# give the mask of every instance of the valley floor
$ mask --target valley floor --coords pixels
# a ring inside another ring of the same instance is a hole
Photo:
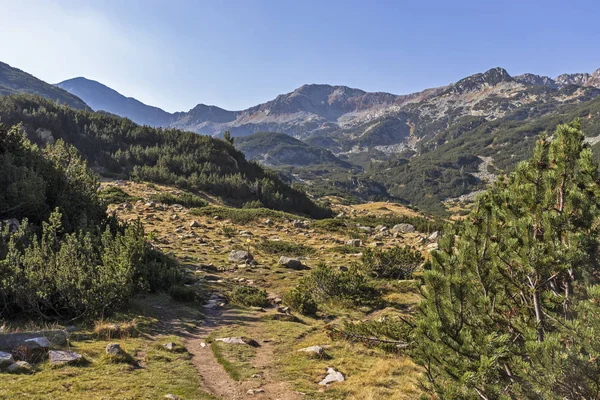
[[[153,195],[166,192],[177,194],[178,190],[166,187],[128,182],[106,182],[103,186],[117,186],[137,200],[110,206],[110,210],[123,220],[141,219],[151,242],[179,260],[198,285],[206,286],[208,303],[201,305],[177,302],[164,293],[137,298],[126,312],[112,317],[112,323],[136,320],[140,334],[132,337],[99,338],[89,329],[83,328],[73,335],[70,347],[90,360],[89,365],[54,368],[45,366],[32,375],[3,375],[0,387],[0,398],[63,399],[123,399],[162,398],[169,394],[181,399],[346,399],[416,399],[420,394],[418,386],[419,368],[408,358],[356,343],[330,340],[325,327],[341,325],[345,321],[361,321],[411,313],[419,299],[417,285],[409,281],[389,282],[384,290],[385,307],[380,309],[348,308],[338,304],[323,304],[319,319],[301,316],[295,321],[278,320],[280,300],[308,271],[287,269],[277,263],[281,254],[273,254],[258,245],[264,240],[275,240],[304,245],[311,250],[300,260],[310,268],[323,261],[333,268],[343,267],[359,261],[361,249],[367,246],[390,247],[407,243],[426,251],[428,231],[394,235],[389,232],[339,232],[300,224],[278,214],[265,217],[258,215],[227,217],[226,210],[199,215],[189,208],[150,201]],[[226,300],[235,286],[241,284],[258,287],[267,291],[273,305],[263,308],[234,307]],[[402,213],[413,215],[414,211],[390,203],[373,203],[359,206],[336,206],[336,210],[349,216],[380,215]],[[103,361],[104,346],[111,341],[119,343],[135,360],[135,364],[113,364]],[[229,262],[228,257],[232,250],[249,249],[258,263],[253,266]],[[317,384],[326,376],[328,366],[342,372],[347,380],[326,386]],[[296,350],[315,345],[324,347],[328,358],[311,358]],[[214,340],[226,337],[243,337],[255,340],[257,347],[241,344],[228,344]],[[162,345],[172,341],[188,350],[183,352],[166,352]],[[362,246],[354,249],[347,245],[347,241],[359,237]],[[213,199],[209,199],[218,211],[221,206]]]

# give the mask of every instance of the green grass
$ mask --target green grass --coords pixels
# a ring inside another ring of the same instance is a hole
[[[298,256],[305,256],[314,252],[315,251],[312,247],[301,244],[291,242],[281,241],[264,240],[253,245],[258,250],[271,254],[300,257]]]
[[[132,338],[118,341],[126,352],[141,365],[136,367],[130,363],[113,363],[106,359],[104,354],[107,341],[77,341],[72,343],[70,350],[80,353],[89,361],[85,366],[73,366],[51,367],[46,363],[40,364],[36,373],[32,375],[18,375],[2,374],[0,388],[0,398],[5,399],[29,398],[34,399],[69,399],[76,400],[83,399],[158,399],[170,393],[186,399],[214,399],[214,397],[201,390],[202,383],[197,371],[191,362],[189,353],[172,353],[163,349],[153,341],[141,338]],[[177,337],[167,337],[160,340],[178,342]]]
[[[216,338],[229,337],[248,336],[247,331],[237,327],[233,326],[220,328],[212,332],[207,339],[210,344],[211,349],[218,363],[222,365],[226,372],[230,375],[233,380],[239,381],[248,379],[259,371],[252,366],[252,361],[256,354],[256,350],[253,346],[238,344],[226,344],[221,342],[215,341]]]
[[[356,254],[361,252],[362,251],[360,247],[351,246],[347,245],[339,245],[341,246],[336,246],[329,249],[329,251],[333,253],[344,254]]]
[[[280,211],[277,211],[265,208],[249,209],[240,209],[216,206],[208,206],[206,207],[194,209],[190,211],[191,214],[199,216],[206,216],[213,217],[217,216],[223,219],[228,219],[237,224],[245,224],[262,219],[269,219],[282,221],[287,220],[291,220],[306,219],[296,215]]]

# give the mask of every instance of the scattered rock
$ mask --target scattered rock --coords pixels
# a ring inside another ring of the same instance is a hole
[[[282,303],[282,298],[277,297],[277,298],[272,299],[272,301],[273,303],[278,305]]]
[[[51,342],[45,337],[38,337],[36,338],[28,339],[24,341],[25,346],[29,348],[30,349],[47,349],[51,347]]]
[[[196,221],[195,220],[191,222],[189,226],[192,228],[199,227],[200,227],[200,224]]]
[[[253,339],[245,337],[229,337],[225,338],[219,338],[215,339],[215,341],[224,342],[222,343],[231,344],[243,344],[248,345],[254,347],[260,347],[260,345]]]
[[[290,307],[279,307],[278,306],[277,311],[284,314],[289,314],[291,311]]]
[[[438,231],[434,231],[428,238],[428,240],[432,242],[437,241],[440,235]]]
[[[325,378],[320,382],[319,381],[319,385],[326,386],[332,383],[338,382],[342,382],[346,379],[345,378],[343,374],[328,366],[327,370],[327,374]]]
[[[348,267],[344,266],[339,266],[338,269],[339,271],[346,272],[349,270]]]
[[[14,362],[14,358],[12,354],[5,352],[0,351],[0,370],[4,369],[13,364]]]
[[[405,223],[395,225],[392,229],[393,231],[399,233],[406,233],[415,232],[416,229],[415,228],[413,225]]]
[[[240,236],[249,237],[253,236],[252,232],[251,232],[247,230],[241,230],[239,233]]]
[[[51,350],[49,353],[49,360],[51,365],[64,364],[69,364],[76,363],[82,360],[82,355],[75,352],[65,351],[57,351]]]
[[[318,346],[312,346],[304,348],[298,350],[298,352],[303,352],[315,357],[321,358],[325,358],[326,354],[324,349],[320,346],[316,345]]]
[[[32,371],[32,367],[28,362],[24,361],[18,361],[8,366],[7,370],[8,371],[6,372],[19,374],[20,373],[31,373]]]
[[[168,394],[164,396],[164,399],[173,400],[178,400],[182,399],[178,396],[173,394]]]
[[[359,239],[352,239],[348,241],[347,240],[346,245],[349,246],[355,247],[359,247],[362,245],[362,241]]]
[[[169,342],[165,344],[163,346],[166,350],[172,351],[178,346],[173,342]]]
[[[292,225],[297,228],[308,228],[310,225],[308,221],[300,220],[294,220],[293,222],[292,220]]]
[[[248,252],[243,250],[234,250],[230,253],[229,257],[229,261],[232,262],[237,263],[241,263],[251,261],[253,260],[253,256]]]
[[[302,265],[301,261],[300,261],[296,259],[284,256],[281,256],[279,260],[279,264],[292,269],[302,269],[303,265]]]
[[[119,343],[109,343],[106,347],[105,352],[106,350],[106,354],[111,355],[120,355],[124,353]]]
[[[270,219],[266,219],[264,223],[268,226],[271,226],[275,223]]]
[[[265,392],[264,389],[258,388],[256,389],[249,389],[247,392],[248,395],[254,395],[259,393],[263,393]]]
[[[368,226],[358,226],[358,229],[364,231],[368,233],[371,233],[372,232],[372,228]]]

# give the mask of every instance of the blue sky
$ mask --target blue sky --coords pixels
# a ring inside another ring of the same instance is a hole
[[[384,91],[401,94],[447,84],[469,75],[497,66],[505,67],[512,75],[528,72],[552,76],[567,72],[591,72],[600,67],[600,1],[543,1],[455,1],[253,0],[204,1],[110,0],[97,1],[79,0],[0,0],[3,21],[0,25],[0,59],[52,83],[80,75],[100,81],[126,95],[171,111],[186,111],[198,103],[213,104],[229,109],[241,109],[267,101],[306,83],[340,84],[372,91]]]

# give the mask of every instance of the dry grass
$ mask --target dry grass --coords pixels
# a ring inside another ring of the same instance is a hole
[[[175,256],[201,279],[207,278],[206,283],[208,291],[227,294],[240,285],[251,285],[266,290],[271,297],[281,297],[311,271],[293,271],[278,265],[280,255],[288,255],[260,245],[266,241],[278,241],[302,245],[307,251],[301,255],[303,264],[313,267],[322,262],[334,267],[347,266],[360,260],[360,253],[364,247],[377,244],[382,248],[405,245],[421,246],[420,241],[428,235],[424,233],[409,233],[396,238],[389,234],[364,236],[364,245],[347,254],[334,251],[351,239],[350,230],[330,232],[318,229],[294,227],[290,220],[272,218],[272,225],[265,224],[266,217],[236,223],[224,217],[217,219],[211,214],[195,216],[190,209],[170,206],[150,207],[145,204],[152,196],[164,192],[173,192],[172,188],[127,182],[120,186],[131,195],[142,199],[128,208],[117,205],[110,206],[124,220],[142,219],[154,245]],[[258,340],[271,339],[274,355],[269,366],[278,380],[290,382],[296,390],[307,393],[307,398],[328,399],[413,399],[419,397],[417,382],[420,371],[409,359],[357,344],[330,341],[323,331],[324,321],[302,317],[303,323],[274,320],[268,317],[272,311],[257,317],[250,317],[251,311],[243,310],[240,322],[230,321],[231,325],[218,328],[210,337],[247,336]],[[334,324],[340,324],[345,320],[359,321],[396,313],[404,314],[419,301],[417,287],[410,282],[383,286],[388,309],[378,311],[343,308],[336,303],[320,305],[326,315],[332,316]],[[247,380],[256,372],[256,349],[246,346],[224,345],[216,342],[211,345],[214,355],[234,379]],[[371,203],[352,206],[334,205],[335,210],[348,216],[383,215],[419,216],[418,212],[393,203]],[[258,265],[253,267],[234,265],[227,260],[231,250],[246,249],[248,245]],[[335,384],[325,390],[316,383],[323,378],[327,366],[332,366],[345,374],[348,380],[342,384]],[[326,345],[330,360],[311,359],[295,351],[311,345]],[[198,268],[203,264],[212,264],[217,270]],[[252,235],[242,236],[240,231],[249,231]],[[190,228],[191,221],[196,221],[199,226]],[[212,206],[219,206],[216,201],[209,199]]]
[[[108,322],[104,320],[95,321],[93,330],[94,334],[97,338],[105,340],[118,339],[124,339],[138,336],[137,320],[119,323]]]

